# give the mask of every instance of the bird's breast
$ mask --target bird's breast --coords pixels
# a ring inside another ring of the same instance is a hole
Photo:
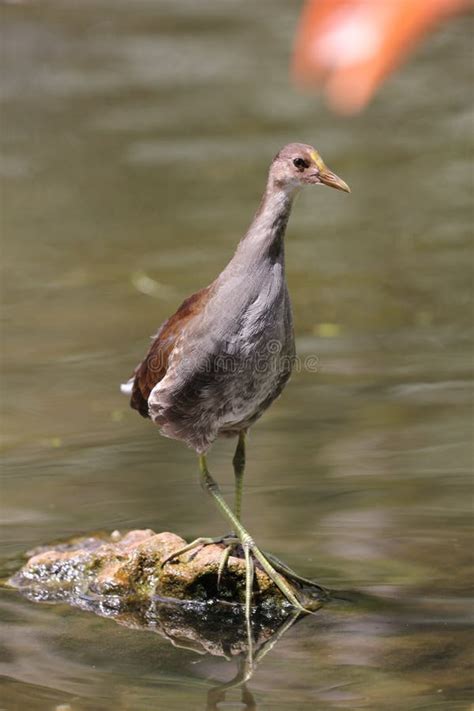
[[[291,372],[294,355],[294,344],[290,302],[283,276],[278,271],[276,280],[268,279],[261,280],[256,289],[252,281],[233,286],[229,283],[210,300],[200,318],[190,323],[175,344],[166,376],[153,390],[148,401],[150,416],[162,427],[165,434],[189,441],[211,442],[219,433],[234,432],[251,425],[280,393]]]

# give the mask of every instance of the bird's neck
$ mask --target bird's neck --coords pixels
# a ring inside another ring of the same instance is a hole
[[[253,256],[283,262],[284,258],[284,237],[287,225],[296,191],[276,186],[269,181],[262,199],[261,203],[247,232],[239,244],[236,255],[249,257]]]

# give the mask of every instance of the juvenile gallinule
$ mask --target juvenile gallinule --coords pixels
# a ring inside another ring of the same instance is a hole
[[[208,286],[186,299],[175,313],[163,324],[154,338],[145,359],[137,366],[132,377],[121,389],[131,396],[131,406],[156,424],[163,435],[185,442],[198,453],[202,486],[212,496],[231,525],[233,534],[219,538],[200,538],[174,553],[172,559],[199,545],[219,541],[227,543],[219,573],[221,575],[233,546],[240,544],[246,560],[246,584],[245,611],[248,631],[250,627],[251,599],[255,559],[294,607],[305,611],[302,599],[287,578],[298,578],[289,568],[259,549],[241,522],[241,503],[245,456],[245,437],[248,430],[281,392],[289,378],[295,354],[291,306],[285,278],[284,251],[284,235],[295,195],[305,185],[325,185],[350,193],[345,182],[327,168],[317,151],[310,145],[295,143],[283,147],[272,162],[263,198],[250,227],[240,242],[234,255],[220,275]],[[235,477],[235,510],[226,502],[208,468],[206,455],[213,441],[220,436],[236,436],[238,440],[233,462]]]

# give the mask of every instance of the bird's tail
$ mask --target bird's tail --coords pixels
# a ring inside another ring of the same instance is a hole
[[[120,385],[120,389],[123,394],[129,396],[132,394],[132,391],[135,378],[131,377],[127,382]]]

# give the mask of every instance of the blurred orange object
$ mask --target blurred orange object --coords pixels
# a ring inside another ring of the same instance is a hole
[[[337,112],[349,114],[358,112],[367,104],[384,78],[400,62],[426,31],[449,16],[473,6],[473,0],[307,0],[302,15],[297,33],[293,61],[293,72],[295,80],[301,85],[316,87],[322,85],[329,103]]]

